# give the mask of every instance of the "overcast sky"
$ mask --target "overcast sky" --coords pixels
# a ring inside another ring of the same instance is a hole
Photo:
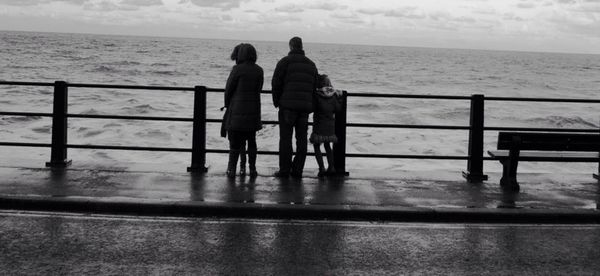
[[[0,0],[0,29],[11,30],[67,32],[213,38],[286,41],[292,36],[299,35],[307,42],[437,47],[589,53],[600,54],[600,0],[351,0],[176,0]]]

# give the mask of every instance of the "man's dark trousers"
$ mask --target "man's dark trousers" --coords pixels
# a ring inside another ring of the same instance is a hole
[[[285,174],[290,173],[298,175],[302,174],[305,163],[307,151],[307,141],[308,121],[309,113],[280,108],[278,114],[280,134],[279,149],[279,162],[280,172]],[[292,162],[292,154],[293,150],[292,145],[292,136],[295,129],[296,147],[296,154]]]

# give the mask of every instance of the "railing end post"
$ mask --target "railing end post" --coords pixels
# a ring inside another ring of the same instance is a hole
[[[191,167],[187,167],[187,172],[194,173],[199,173],[203,174],[208,172],[208,167],[200,166],[189,166]]]
[[[192,155],[191,166],[187,168],[187,172],[200,173],[206,173],[209,169],[205,166],[206,162],[206,96],[207,88],[204,86],[194,86],[194,104],[193,119],[192,142]]]
[[[488,180],[488,175],[482,174],[477,174],[466,171],[463,171],[462,174],[463,178],[464,178],[470,183],[480,183]]]
[[[56,161],[46,162],[45,166],[51,168],[56,169],[63,169],[70,166],[72,164],[72,160],[68,159],[67,159],[60,161]]]
[[[349,172],[346,171],[346,152],[347,112],[347,97],[348,93],[344,89],[343,93],[343,97],[341,105],[341,109],[335,114],[335,132],[338,139],[338,142],[333,145],[334,159],[334,165],[338,176],[349,176]]]
[[[53,106],[52,125],[52,134],[51,157],[51,161],[46,163],[46,167],[57,168],[65,168],[71,164],[71,160],[67,160],[67,139],[68,123],[67,119],[68,109],[68,83],[65,81],[55,81],[54,88]]]
[[[473,94],[471,98],[469,141],[468,156],[467,171],[462,173],[463,177],[470,183],[479,183],[483,181],[488,180],[488,176],[483,173],[483,161],[484,139],[484,104],[485,98],[483,94]]]

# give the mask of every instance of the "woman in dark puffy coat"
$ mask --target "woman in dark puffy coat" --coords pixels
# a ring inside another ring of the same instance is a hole
[[[238,158],[243,151],[246,143],[248,147],[247,149],[249,169],[251,177],[257,177],[256,164],[257,147],[256,142],[256,132],[262,128],[261,119],[261,103],[260,94],[263,86],[264,76],[263,69],[256,64],[257,56],[255,48],[251,44],[243,43],[235,47],[231,57],[237,64],[232,68],[226,84],[224,98],[225,105],[229,113],[225,123],[230,146],[229,158],[227,172],[228,177],[235,177]]]

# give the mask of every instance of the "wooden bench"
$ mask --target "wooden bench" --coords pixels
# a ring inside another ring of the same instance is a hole
[[[594,134],[549,133],[534,132],[500,132],[498,138],[497,151],[487,151],[491,157],[500,161],[503,166],[503,172],[500,184],[502,188],[514,191],[519,191],[519,185],[516,178],[518,162],[522,161],[545,162],[596,162],[600,163],[600,134]],[[599,179],[598,175],[594,173],[594,178]],[[598,174],[600,174],[600,164],[599,168]]]

